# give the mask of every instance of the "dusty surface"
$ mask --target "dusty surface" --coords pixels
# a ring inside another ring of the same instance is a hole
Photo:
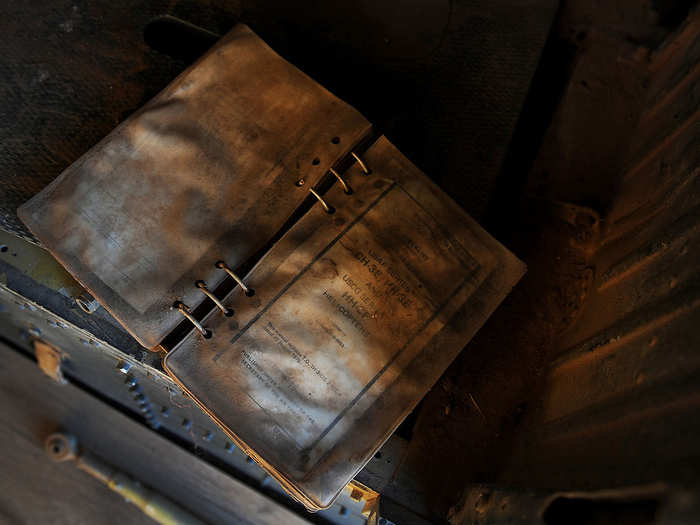
[[[548,486],[597,486],[614,479],[623,484],[642,476],[632,469],[637,462],[651,479],[662,462],[691,479],[697,453],[687,441],[694,431],[683,411],[688,399],[676,402],[661,382],[657,397],[645,398],[648,422],[675,407],[674,416],[663,421],[680,436],[658,462],[641,463],[636,459],[657,454],[653,447],[615,464],[615,456],[625,456],[627,443],[667,444],[664,425],[649,425],[628,435],[617,431],[614,423],[621,407],[633,417],[639,409],[634,388],[628,404],[615,404],[615,396],[602,405],[607,419],[578,419],[593,430],[574,435],[556,446],[541,440],[539,449],[521,441],[536,425],[551,359],[567,350],[556,340],[565,335],[572,344],[586,335],[565,330],[587,315],[594,319],[600,305],[641,303],[600,301],[588,310],[591,286],[615,261],[594,261],[592,247],[597,241],[597,213],[604,218],[614,209],[615,177],[630,157],[628,139],[637,123],[648,86],[645,76],[651,53],[684,19],[690,2],[654,2],[650,5],[624,0],[617,2],[566,2],[558,16],[513,137],[492,129],[483,142],[477,140],[483,125],[497,122],[515,124],[526,88],[507,99],[489,98],[483,79],[465,73],[465,63],[473,63],[484,40],[474,28],[492,28],[493,18],[481,17],[477,7],[466,2],[415,4],[400,10],[381,2],[364,3],[351,13],[328,4],[308,11],[284,5],[163,2],[144,9],[136,2],[109,10],[109,17],[83,2],[56,2],[50,7],[32,10],[8,4],[2,13],[8,27],[1,70],[5,75],[3,117],[14,125],[5,129],[4,170],[13,174],[6,195],[16,199],[39,189],[126,116],[163,87],[184,66],[144,47],[140,32],[153,15],[168,12],[222,34],[240,15],[279,51],[381,126],[402,151],[436,180],[530,267],[527,277],[469,345],[399,432],[409,442],[383,493],[390,499],[440,521],[466,484],[496,482]],[[647,189],[673,187],[675,172],[655,161],[657,179],[650,176],[633,197],[643,202]],[[623,300],[667,277],[670,266],[661,266],[628,285]],[[693,274],[682,273],[664,284],[664,294],[678,285],[684,299],[692,296]],[[668,250],[661,243],[641,253],[693,254],[693,244]],[[655,112],[691,124],[696,121],[669,106]],[[596,210],[578,218],[560,200]],[[651,121],[650,130],[673,131],[673,123]],[[694,393],[692,369],[682,376],[688,395]],[[591,421],[607,421],[608,434],[596,433]],[[616,266],[619,272],[648,267],[645,263]],[[500,61],[506,74],[523,60]],[[562,467],[581,446],[585,446],[568,469]],[[681,187],[687,199],[695,198],[691,184]],[[495,160],[510,142],[505,164]],[[685,471],[677,467],[678,456],[685,456]],[[492,53],[502,35],[488,41]],[[643,384],[650,372],[632,377]],[[643,348],[658,348],[652,337]],[[403,17],[400,24],[387,23],[396,16]],[[531,75],[518,71],[526,85]],[[623,215],[635,206],[617,207]],[[601,346],[613,356],[617,347]],[[652,369],[662,369],[663,355]],[[566,420],[551,433],[567,428]],[[618,336],[612,331],[603,343]],[[636,439],[646,431],[647,441]]]

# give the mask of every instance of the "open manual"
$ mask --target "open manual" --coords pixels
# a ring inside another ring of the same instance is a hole
[[[165,350],[164,369],[228,435],[310,510],[325,508],[369,460],[436,381],[521,276],[525,266],[481,228],[383,137],[376,137],[365,118],[273,52],[247,26],[239,25],[154,99],[118,127],[18,211],[21,218],[44,245],[145,348]]]

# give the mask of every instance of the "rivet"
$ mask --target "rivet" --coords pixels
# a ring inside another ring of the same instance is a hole
[[[99,304],[90,293],[84,291],[74,300],[77,304],[85,313],[90,314],[94,313],[99,308]]]

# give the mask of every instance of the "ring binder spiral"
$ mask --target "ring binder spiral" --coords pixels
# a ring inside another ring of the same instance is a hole
[[[274,53],[248,27],[239,25],[143,108],[130,117],[17,212],[33,234],[144,347],[167,351],[162,366],[191,399],[293,496],[313,511],[329,506],[341,490],[370,459],[444,371],[524,272],[524,266],[475,222],[382,136],[375,136],[367,119]],[[305,186],[333,219],[310,209]],[[245,283],[266,283],[256,291]],[[356,162],[361,170],[343,168]]]
[[[366,165],[359,155],[357,154],[353,151],[349,152],[361,168],[365,175],[370,175],[371,171]]]
[[[246,285],[243,280],[238,277],[228,266],[224,261],[219,261],[215,264],[216,268],[223,269],[237,284],[243,291],[246,296],[250,296],[254,295],[254,290]]]
[[[173,306],[178,312],[190,321],[201,334],[203,336],[207,338],[211,337],[212,333],[209,329],[205,328],[192,314],[188,306],[183,303],[178,301]]]
[[[324,199],[312,188],[309,188],[309,192],[319,201],[323,208],[326,213],[331,214],[335,212],[335,208],[326,203]]]
[[[347,194],[351,194],[352,192],[351,188],[349,186],[336,170],[333,168],[329,168],[329,172],[334,175],[336,179],[337,179],[343,188],[345,193]]]
[[[208,289],[204,281],[199,280],[195,284],[206,296],[210,298],[226,317],[231,317],[234,313],[233,309],[228,308],[222,304],[220,300]]]

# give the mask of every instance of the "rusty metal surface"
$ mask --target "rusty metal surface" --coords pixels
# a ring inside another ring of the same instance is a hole
[[[18,211],[21,218],[60,262],[146,347],[153,348],[181,321],[180,315],[170,307],[178,300],[194,309],[206,296],[193,285],[201,279],[214,289],[227,275],[214,265],[221,259],[234,269],[247,262],[263,246],[306,197],[309,190],[333,164],[369,132],[369,122],[275,53],[249,29],[241,25],[234,29],[207,54],[143,108],[115,130]]]
[[[648,90],[619,180],[618,194],[604,220],[598,249],[591,259],[596,269],[592,289],[574,325],[561,337],[562,352],[548,373],[542,414],[541,445],[550,442],[553,462],[573,440],[588,436],[588,446],[578,447],[577,459],[588,458],[589,465],[573,480],[590,475],[593,468],[616,468],[607,483],[683,478],[693,472],[697,428],[700,363],[695,351],[700,342],[697,326],[700,319],[700,264],[700,115],[698,111],[700,43],[700,14],[696,12],[672,38],[650,56]],[[606,442],[608,451],[593,453],[591,445]],[[647,453],[656,456],[649,466],[638,460]]]
[[[524,273],[524,266],[484,231],[410,163],[383,137],[362,155],[372,171],[366,176],[356,163],[343,174],[354,191],[348,196],[337,183],[325,196],[336,210],[331,216],[317,205],[272,248],[245,280],[257,291],[253,298],[236,289],[227,299],[237,315],[228,319],[216,311],[202,321],[214,334],[209,340],[194,331],[165,357],[164,366],[177,380],[226,431],[289,487],[290,491],[310,508],[326,507],[380,447]]]
[[[490,474],[495,484],[521,490],[605,490],[651,482],[690,487],[697,498],[698,440],[700,433],[700,361],[698,357],[700,306],[700,137],[698,121],[698,60],[700,56],[700,14],[697,10],[658,49],[630,48],[619,36],[591,34],[593,54],[581,59],[550,133],[558,135],[560,143],[580,140],[581,148],[597,149],[584,139],[590,130],[612,119],[610,136],[624,137],[624,143],[607,145],[606,156],[617,146],[619,158],[613,181],[599,181],[597,173],[591,176],[583,198],[597,203],[600,220],[580,220],[588,234],[571,236],[567,247],[580,246],[577,264],[571,267],[569,280],[588,272],[586,284],[555,290],[563,306],[553,311],[560,315],[559,331],[545,345],[539,380],[532,382],[532,391],[521,406],[518,433],[506,449],[501,465]],[[580,97],[598,100],[607,96],[627,104],[617,108],[629,116],[624,127],[605,107],[589,104],[589,115],[577,112]],[[557,187],[567,176],[552,163],[553,194],[576,194],[576,187]],[[611,94],[606,86],[613,82],[632,87],[637,96],[626,98],[626,92]],[[486,505],[483,521],[501,516],[500,499]],[[574,162],[576,157],[571,152],[561,158],[565,164]],[[535,165],[535,177],[547,162],[541,158]],[[588,76],[594,67],[587,60],[598,63],[595,80]],[[570,264],[562,251],[556,265]],[[589,79],[590,96],[580,82]],[[484,410],[488,419],[495,415],[487,406]],[[473,508],[466,509],[469,517],[478,515]],[[474,493],[470,505],[480,505]],[[591,199],[597,190],[600,199]]]
[[[632,141],[627,167],[621,178],[618,199],[613,203],[595,260],[598,268],[595,288],[580,317],[564,339],[565,353],[554,363],[550,373],[548,401],[544,418],[551,425],[562,425],[567,420],[572,437],[561,436],[562,445],[594,420],[596,424],[590,431],[614,444],[620,455],[614,462],[620,470],[614,479],[638,476],[643,478],[688,476],[693,468],[686,455],[694,455],[692,441],[697,429],[693,424],[699,413],[697,386],[700,380],[700,362],[697,355],[700,294],[698,287],[700,248],[700,129],[698,108],[700,44],[700,15],[696,12],[679,32],[651,57],[648,97]],[[639,469],[623,469],[634,457],[651,450],[666,465]],[[635,446],[622,453],[621,437],[638,435]],[[631,404],[640,407],[634,411],[623,409]],[[665,436],[664,427],[674,435]]]

